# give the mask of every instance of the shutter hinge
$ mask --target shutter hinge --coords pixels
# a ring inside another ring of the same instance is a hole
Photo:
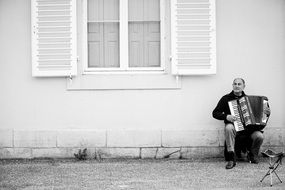
[[[70,73],[69,78],[69,83],[72,84],[72,75]]]

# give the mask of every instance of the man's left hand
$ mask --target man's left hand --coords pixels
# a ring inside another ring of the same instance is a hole
[[[271,112],[270,107],[266,106],[265,108],[264,106],[264,112],[266,115],[270,115]]]

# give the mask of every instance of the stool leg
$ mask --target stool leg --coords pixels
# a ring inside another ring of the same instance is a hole
[[[265,178],[266,176],[270,175],[270,168],[268,171],[260,181],[261,183]]]
[[[274,172],[274,173],[281,183],[282,183],[282,181],[279,177],[277,173],[274,171],[277,169],[281,162],[280,158],[278,161],[277,159],[277,162],[272,171]]]
[[[282,181],[279,177],[275,171],[273,171],[281,183],[282,183]]]
[[[273,163],[272,165],[272,160],[273,159],[269,158],[269,163],[270,167],[269,165],[270,175],[270,184],[272,187],[272,172],[274,168]]]
[[[270,168],[270,178],[271,182],[270,180],[271,183],[270,183],[272,187],[272,172]]]

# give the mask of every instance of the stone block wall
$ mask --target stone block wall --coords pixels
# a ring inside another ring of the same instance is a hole
[[[166,157],[171,158],[190,158],[213,157],[223,157],[224,139],[223,130],[22,130],[0,129],[0,159],[13,159],[22,158],[26,159],[37,158],[73,158],[75,153],[80,149],[87,148],[88,158],[93,159],[102,158],[153,158],[157,159]],[[279,151],[284,151],[285,139],[285,130],[282,128],[269,128],[265,130],[265,140],[262,149],[270,148]]]

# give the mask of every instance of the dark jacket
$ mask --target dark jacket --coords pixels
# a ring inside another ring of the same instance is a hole
[[[220,120],[224,120],[224,122],[225,124],[230,123],[228,120],[226,120],[227,115],[231,115],[230,110],[228,104],[229,101],[241,98],[241,97],[245,96],[245,93],[243,91],[241,96],[236,96],[232,90],[230,93],[223,96],[219,101],[217,105],[214,110],[213,109],[212,116],[216,119]]]

